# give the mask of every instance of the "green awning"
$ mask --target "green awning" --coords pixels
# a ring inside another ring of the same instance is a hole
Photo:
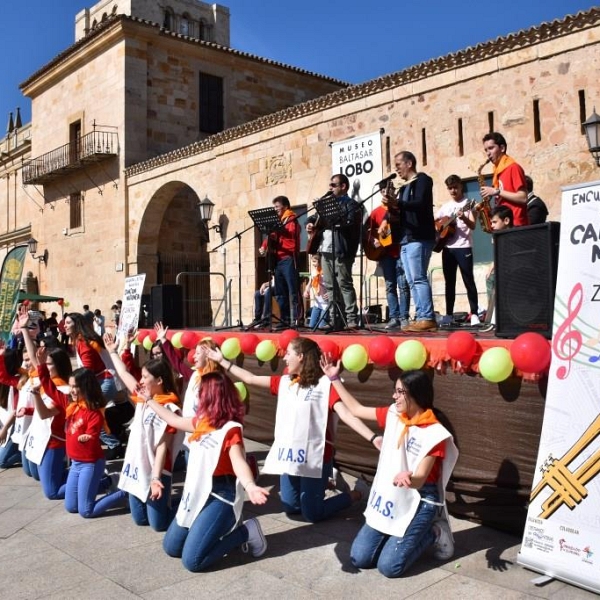
[[[55,302],[64,298],[58,297],[42,295],[35,294],[31,293],[27,293],[21,290],[18,296],[18,302],[23,302],[21,301],[27,300],[31,302]]]

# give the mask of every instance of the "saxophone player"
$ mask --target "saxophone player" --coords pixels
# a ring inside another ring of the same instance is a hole
[[[483,137],[483,145],[485,153],[494,166],[492,186],[481,186],[481,197],[490,200],[495,197],[495,206],[508,206],[512,211],[514,218],[514,226],[529,225],[527,213],[527,187],[524,170],[514,159],[506,154],[507,144],[503,135],[497,132],[490,132]]]

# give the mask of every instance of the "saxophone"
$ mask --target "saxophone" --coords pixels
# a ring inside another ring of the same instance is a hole
[[[491,224],[491,208],[489,199],[482,199],[475,207],[479,220],[480,226],[485,233],[491,234],[493,231]],[[484,163],[480,165],[477,171],[477,175],[478,183],[480,188],[486,185],[485,177],[482,173],[484,167],[492,160],[488,158]]]

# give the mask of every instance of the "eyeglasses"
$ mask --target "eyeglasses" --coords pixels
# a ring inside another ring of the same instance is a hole
[[[329,187],[340,187],[340,184],[338,183],[331,183],[330,182]]]
[[[407,394],[406,390],[404,389],[395,388],[394,393],[395,395],[399,395],[406,396]]]

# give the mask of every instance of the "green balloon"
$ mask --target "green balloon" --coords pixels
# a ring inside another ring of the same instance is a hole
[[[368,360],[368,354],[366,349],[360,344],[352,344],[345,349],[342,355],[342,363],[345,369],[351,372],[359,372],[366,367]]]
[[[273,342],[274,341],[268,340],[262,340],[257,346],[255,350],[256,357],[263,362],[267,362],[273,359],[277,352],[277,348]]]
[[[221,347],[221,351],[224,357],[229,360],[233,360],[240,354],[241,350],[240,344],[238,338],[233,337],[224,341]]]
[[[144,339],[142,344],[144,348],[148,351],[152,348],[153,342],[150,336],[146,336]]]
[[[503,381],[509,377],[513,371],[514,365],[511,358],[510,353],[506,348],[499,347],[490,348],[483,353],[479,362],[479,372],[485,379],[491,382],[496,383]]]
[[[183,347],[181,340],[182,334],[183,336],[183,331],[179,331],[175,333],[174,333],[171,339],[171,343],[174,347],[179,349]]]
[[[427,359],[427,350],[423,344],[417,340],[407,340],[398,346],[395,353],[395,360],[398,367],[404,371],[409,370],[417,370],[423,367]]]
[[[248,391],[244,383],[242,382],[235,382],[234,384],[238,391],[242,402],[246,400],[248,395]]]

